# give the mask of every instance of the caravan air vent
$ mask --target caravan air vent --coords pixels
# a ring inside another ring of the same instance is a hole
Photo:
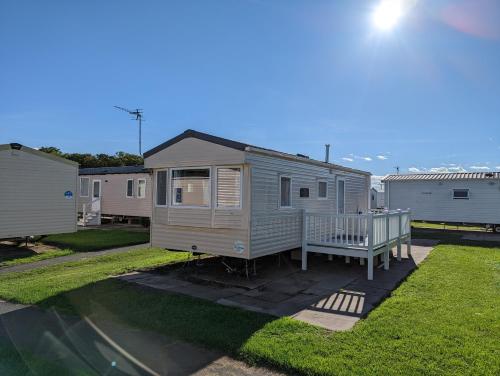
[[[303,158],[309,159],[309,156],[307,155],[302,154],[298,153],[297,152],[296,156]]]

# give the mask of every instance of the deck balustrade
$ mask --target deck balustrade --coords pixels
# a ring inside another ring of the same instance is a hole
[[[389,269],[389,253],[393,245],[397,245],[397,259],[401,261],[401,243],[406,240],[409,256],[411,252],[411,214],[409,210],[398,210],[379,213],[353,214],[326,214],[303,211],[302,254],[302,269],[307,270],[307,253],[312,252],[341,255],[348,257],[359,257],[362,263],[366,258],[368,262],[368,280],[373,279],[373,258],[380,254],[384,254],[384,268]]]

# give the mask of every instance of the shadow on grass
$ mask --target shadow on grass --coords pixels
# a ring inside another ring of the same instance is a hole
[[[494,236],[498,234],[486,233],[480,233],[482,240],[471,240],[463,239],[464,236],[475,236],[479,233],[475,231],[467,231],[435,229],[412,228],[412,239],[428,239],[439,240],[440,244],[456,245],[461,246],[469,246],[491,248],[496,248],[500,247],[500,241]]]
[[[7,244],[0,244],[0,263],[13,260],[27,258],[37,255],[37,252],[28,247],[18,246]]]
[[[121,229],[91,229],[87,230],[80,230],[75,233],[48,235],[40,241],[45,244],[55,246],[61,248],[68,248],[76,252],[90,252],[135,245],[146,243],[150,242],[149,233],[133,231],[129,231]]]
[[[227,353],[237,357],[240,349],[249,338],[276,317],[226,307],[196,298],[171,294],[113,279],[108,279],[51,297],[39,303],[40,308],[29,307],[0,315],[0,338],[9,338],[14,347],[34,351],[35,358],[64,364],[67,369],[79,369],[91,374],[105,374],[116,368],[127,374],[190,374],[206,367]],[[190,344],[199,344],[205,349]]]

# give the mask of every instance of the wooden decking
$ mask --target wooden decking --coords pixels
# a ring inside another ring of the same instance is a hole
[[[389,255],[392,247],[397,244],[397,259],[401,261],[401,243],[406,242],[408,249],[408,254],[411,254],[411,218],[409,210],[398,210],[396,211],[389,211],[377,214],[373,213],[348,215],[343,214],[334,215],[303,212],[302,255],[302,269],[307,271],[307,254],[311,252],[360,258],[362,265],[367,260],[367,272],[369,281],[373,279],[373,259],[382,253],[384,257],[384,269],[389,270]]]

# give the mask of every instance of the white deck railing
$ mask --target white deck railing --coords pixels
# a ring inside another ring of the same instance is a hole
[[[303,224],[302,243],[307,265],[307,251],[313,246],[315,253],[323,249],[325,253],[334,254],[353,255],[369,259],[369,264],[374,255],[381,254],[377,250],[384,247],[388,258],[389,247],[396,243],[398,247],[397,258],[401,260],[401,243],[403,239],[409,240],[411,236],[411,216],[409,210],[399,210],[380,213],[354,214],[326,214],[303,212]],[[337,253],[333,249],[345,249]],[[369,280],[371,274],[369,270]],[[345,251],[347,249],[353,252]],[[358,251],[366,251],[361,253]]]

